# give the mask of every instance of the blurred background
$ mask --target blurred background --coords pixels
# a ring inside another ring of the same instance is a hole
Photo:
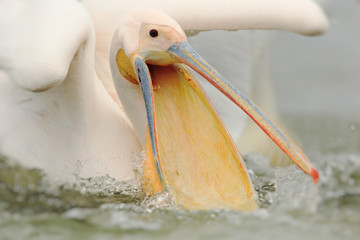
[[[276,101],[279,107],[280,114],[286,119],[291,120],[286,122],[296,131],[296,124],[301,124],[306,128],[296,132],[303,135],[307,134],[314,137],[305,137],[307,142],[306,147],[321,151],[328,154],[343,152],[360,155],[360,74],[359,70],[360,64],[360,2],[355,0],[329,0],[322,3],[330,22],[330,29],[325,35],[309,38],[285,32],[278,32],[271,42],[270,46],[271,74],[275,87]]]

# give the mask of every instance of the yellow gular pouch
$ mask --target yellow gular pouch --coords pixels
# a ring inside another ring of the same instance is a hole
[[[148,65],[152,79],[157,135],[159,147],[159,156],[166,185],[178,205],[188,209],[215,209],[224,208],[242,210],[253,210],[257,208],[257,197],[252,185],[244,162],[237,150],[222,121],[205,93],[197,81],[183,65],[179,64],[165,66]],[[152,157],[149,133],[147,131],[146,146],[146,158],[143,168],[143,175],[142,182],[144,191],[153,194],[162,190]]]
[[[121,75],[130,82],[136,84],[138,84],[137,78],[135,73],[134,68],[130,60],[123,49],[120,49],[117,54],[116,56],[116,60],[117,66],[119,70]]]

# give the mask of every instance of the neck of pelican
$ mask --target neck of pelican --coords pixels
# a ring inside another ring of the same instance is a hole
[[[110,49],[109,60],[112,76],[116,90],[118,96],[124,109],[134,128],[139,141],[143,147],[145,147],[146,131],[146,119],[145,106],[141,91],[139,85],[131,82],[125,79],[120,73],[116,60],[118,52],[123,49],[121,41],[117,38],[117,34],[115,33],[112,41]]]

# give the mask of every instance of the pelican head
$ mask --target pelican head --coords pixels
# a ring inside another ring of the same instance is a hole
[[[143,167],[142,183],[144,190],[152,194],[162,190],[170,191],[178,204],[190,209],[223,208],[230,208],[249,210],[256,208],[256,196],[244,162],[230,136],[205,92],[191,72],[189,67],[206,79],[250,116],[297,165],[316,180],[317,173],[300,149],[287,138],[253,103],[222,76],[191,48],[182,29],[173,19],[161,12],[152,10],[133,10],[123,17],[116,28],[111,45],[110,54],[110,63],[115,86],[124,108],[134,126],[136,132],[146,151],[146,158]]]

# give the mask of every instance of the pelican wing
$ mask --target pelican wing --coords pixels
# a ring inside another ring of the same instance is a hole
[[[197,31],[212,30],[267,29],[278,29],[291,31],[306,35],[313,35],[320,34],[327,30],[328,24],[327,18],[320,7],[312,0],[218,0],[214,1],[202,0],[193,1],[161,0],[139,0],[135,1],[115,0],[102,1],[98,0],[83,0],[84,4],[91,14],[96,25],[101,24],[111,30],[119,17],[128,11],[132,8],[145,8],[160,9],[177,21],[184,30],[193,30]]]
[[[162,9],[171,16],[181,25],[184,30],[210,30],[219,29],[228,30],[251,29],[277,29],[291,31],[306,35],[316,35],[322,33],[327,29],[328,25],[327,19],[321,9],[311,0],[227,0],[223,1],[211,1],[210,5],[208,1],[190,1],[184,4],[184,1],[178,1],[178,7],[165,7]]]
[[[33,2],[29,1],[5,0],[0,2],[0,71],[7,76],[8,79],[22,88],[32,91],[41,91],[60,84],[66,77],[71,61],[80,45],[84,40],[89,32],[91,22],[86,12],[78,2],[71,0],[58,1],[50,0]]]

